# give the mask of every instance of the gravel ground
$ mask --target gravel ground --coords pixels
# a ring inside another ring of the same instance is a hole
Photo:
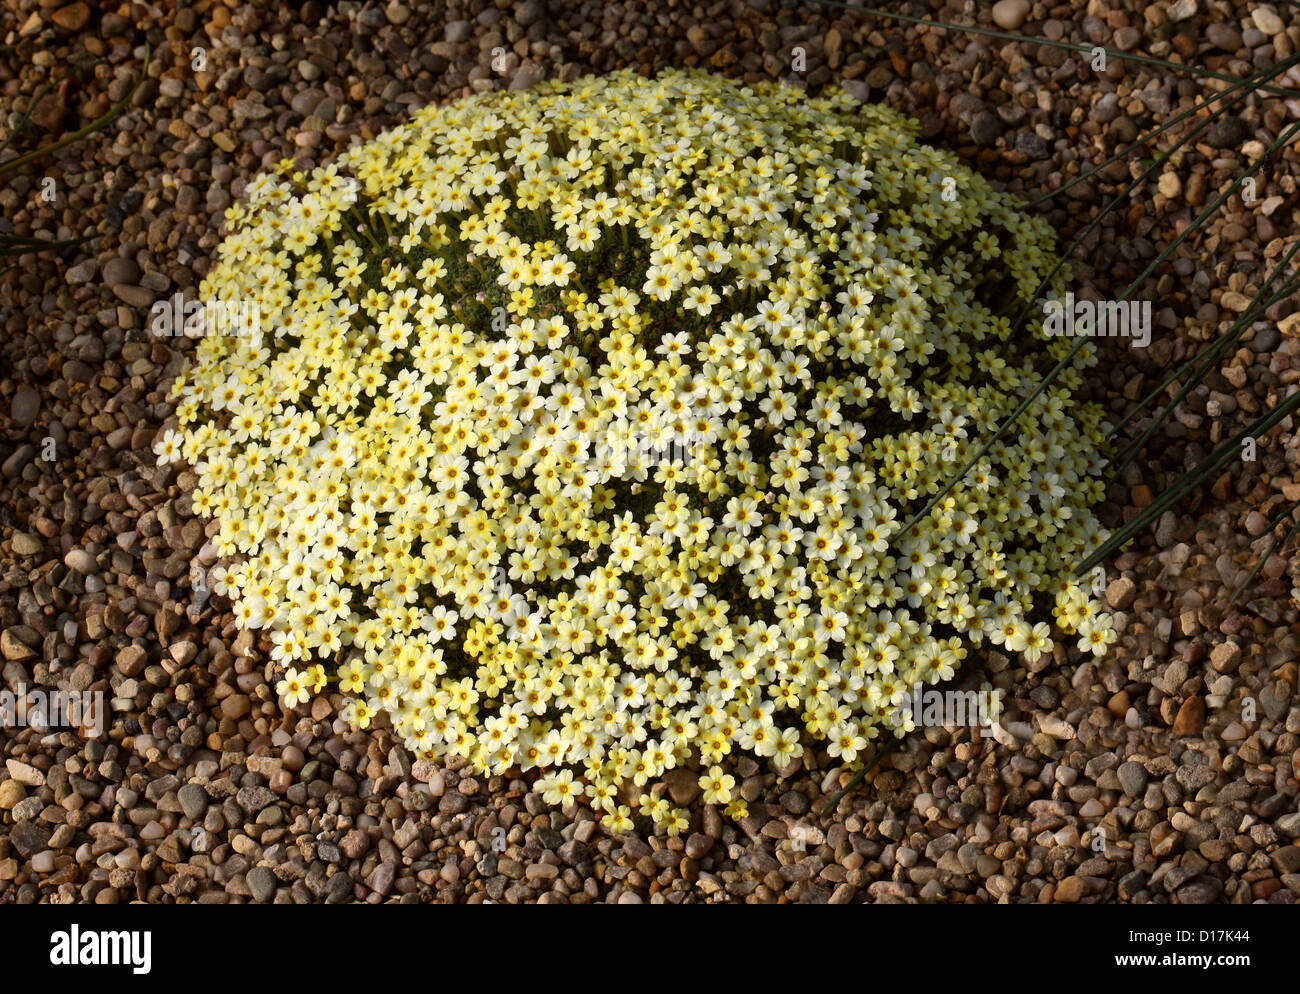
[[[85,74],[51,94],[13,148],[26,150],[82,125],[131,91],[148,41],[154,58],[128,112],[106,130],[8,178],[0,196],[0,232],[66,238],[97,229],[106,236],[88,246],[23,258],[0,278],[6,350],[0,381],[0,646],[5,686],[103,692],[112,705],[108,732],[98,740],[5,727],[0,785],[0,902],[326,902],[988,902],[1293,903],[1300,894],[1297,565],[1275,555],[1241,605],[1227,603],[1281,508],[1300,495],[1291,422],[1109,565],[1107,595],[1124,633],[1099,664],[1062,648],[1033,668],[992,655],[990,679],[1011,692],[999,741],[964,728],[918,732],[826,817],[818,813],[845,777],[828,764],[780,773],[744,757],[733,762],[752,816],[736,825],[700,804],[689,834],[607,837],[586,810],[551,811],[524,781],[412,761],[383,729],[353,733],[337,717],[339,698],[282,712],[264,647],[236,632],[227,603],[198,589],[214,554],[186,496],[194,474],[155,466],[149,444],[170,413],[164,394],[186,345],[148,334],[145,318],[153,301],[192,290],[210,263],[223,211],[259,171],[287,155],[314,166],[432,100],[621,67],[701,66],[746,79],[791,77],[815,89],[831,82],[918,116],[927,134],[1009,189],[1045,193],[1212,90],[1204,81],[1116,60],[1097,73],[1060,49],[898,25],[819,5],[715,3],[306,3],[298,13],[202,0],[175,12],[137,3],[106,14],[79,2],[0,0],[0,130],[7,135],[39,86],[72,68]],[[1261,170],[1255,204],[1235,198],[1146,285],[1157,325],[1149,350],[1116,349],[1092,387],[1120,412],[1240,310],[1290,242],[1297,201],[1295,146]],[[1141,52],[1239,76],[1293,54],[1300,24],[1265,4],[1180,0],[1109,11],[1102,2],[1003,0],[996,23],[1028,35]],[[1300,104],[1254,98],[1170,162],[1087,240],[1075,281],[1110,299],[1300,113]],[[1184,405],[1111,494],[1107,520],[1119,523],[1300,378],[1300,313],[1284,300]],[[1121,164],[1042,207],[1067,239],[1131,176]],[[913,12],[992,27],[992,5],[950,3]],[[669,779],[674,802],[691,805],[699,790],[688,773]],[[792,47],[805,49],[806,71],[790,72]],[[505,73],[490,67],[495,48],[507,50]]]

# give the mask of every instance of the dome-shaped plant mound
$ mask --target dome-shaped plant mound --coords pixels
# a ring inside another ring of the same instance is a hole
[[[624,73],[432,106],[323,169],[256,179],[200,292],[210,308],[253,314],[231,334],[207,334],[176,391],[180,429],[159,439],[160,459],[186,458],[201,476],[193,506],[221,521],[217,545],[240,626],[260,630],[287,671],[279,692],[292,705],[333,679],[354,696],[348,717],[361,724],[386,711],[399,737],[422,757],[461,756],[481,771],[541,768],[551,802],[587,795],[615,829],[628,825],[633,803],[678,831],[687,819],[652,787],[669,768],[699,763],[704,800],[744,810],[719,762],[737,747],[785,765],[812,746],[851,763],[873,738],[912,727],[904,705],[914,685],[949,679],[970,646],[988,641],[1035,659],[1052,648],[1050,617],[1100,651],[1114,634],[1071,570],[1102,537],[1088,506],[1100,497],[1100,409],[1072,399],[1081,377],[1070,369],[1028,407],[1012,432],[911,530],[903,527],[980,448],[1071,344],[1011,324],[1053,265],[1051,232],[946,153],[916,144],[916,122],[834,91],[817,98],[769,84],[750,88],[706,75]]]

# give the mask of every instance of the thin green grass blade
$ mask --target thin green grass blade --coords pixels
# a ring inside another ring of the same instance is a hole
[[[129,92],[116,104],[103,115],[74,132],[52,143],[0,163],[0,175],[37,161],[63,148],[104,128],[123,113],[146,76],[150,60],[150,46],[146,44],[143,67],[139,78]]]
[[[76,238],[59,241],[48,239],[38,239],[22,240],[21,244],[15,244],[5,237],[0,237],[0,257],[21,255],[71,247],[101,236],[98,231],[90,234]]]
[[[1055,189],[1028,202],[1030,207],[1038,207],[1079,183],[1084,182],[1176,126],[1185,120],[1197,114],[1211,104],[1233,93],[1239,88],[1257,80],[1265,80],[1283,74],[1293,66],[1300,64],[1300,52],[1289,58],[1225,90],[1205,98],[1156,129],[1140,137],[1122,151],[1117,152],[1099,164]]]
[[[47,84],[38,91],[12,132],[0,144],[0,154],[6,149],[27,124],[33,112],[43,98],[55,87],[69,77],[63,77]]]
[[[1044,290],[1066,262],[1100,224],[1104,218],[1161,167],[1163,159],[1173,154],[1209,127],[1220,116],[1244,100],[1254,91],[1246,90],[1214,110],[1209,117],[1201,121],[1161,157],[1155,160],[1100,211],[1060,255],[1057,261],[1042,280],[1013,322],[1011,332],[1000,346],[999,354],[1004,355],[1015,335],[1021,328]],[[1250,84],[1249,79],[1216,96],[1225,97]],[[1273,67],[1262,75],[1276,74],[1277,67]]]
[[[1171,416],[1178,405],[1201,381],[1207,371],[1222,355],[1267,308],[1279,300],[1284,299],[1300,288],[1300,278],[1292,278],[1276,293],[1266,300],[1259,296],[1237,321],[1230,330],[1208,348],[1198,353],[1189,362],[1197,362],[1197,366],[1184,384],[1144,431],[1124,448],[1113,464],[1110,476],[1112,481],[1144,450],[1150,439],[1162,424]],[[1299,242],[1292,254],[1300,247]]]
[[[1262,570],[1267,561],[1279,546],[1279,541],[1275,536],[1268,548],[1259,559],[1245,579],[1236,589],[1230,599],[1229,603],[1236,603],[1240,596],[1250,585]],[[1280,545],[1284,550],[1300,530],[1300,520],[1297,520],[1280,541]],[[1278,517],[1278,525],[1287,519],[1300,505],[1300,500],[1295,500]]]
[[[833,810],[844,797],[848,795],[885,756],[896,748],[901,742],[900,738],[895,737],[878,749],[874,757],[860,770],[856,773],[844,787],[840,789],[822,809],[821,815],[824,816]]]
[[[946,496],[1007,432],[1028,407],[1073,360],[1089,339],[1081,336],[1067,354],[1004,421],[992,438],[938,494],[929,500],[924,508],[910,519],[900,532],[905,534],[920,521]],[[1144,281],[1247,180],[1262,167],[1269,154],[1286,144],[1300,129],[1300,122],[1296,122],[1250,167],[1186,229],[1173,239],[1170,243],[1135,279],[1117,300],[1121,303],[1126,302]]]
[[[1085,574],[1114,552],[1125,545],[1139,532],[1150,526],[1163,512],[1200,487],[1206,479],[1215,474],[1232,459],[1240,456],[1242,442],[1249,438],[1256,439],[1300,408],[1300,390],[1297,390],[1266,415],[1223,443],[1194,469],[1185,475],[1172,487],[1163,492],[1149,505],[1102,544],[1076,568],[1076,576]]]
[[[1108,436],[1113,438],[1143,410],[1193,366],[1205,358],[1211,360],[1220,356],[1239,338],[1249,324],[1253,323],[1257,316],[1274,303],[1289,296],[1297,286],[1294,277],[1261,304],[1259,300],[1281,271],[1300,250],[1300,242],[1296,243],[1275,268],[1261,287],[1256,299],[1231,327],[1208,347],[1188,358],[1180,367],[1169,374],[1161,384],[1141,399],[1133,409],[1111,429]],[[1204,371],[1198,370],[1193,377],[1198,384]]]

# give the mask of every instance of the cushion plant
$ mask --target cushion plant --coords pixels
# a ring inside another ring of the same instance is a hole
[[[184,458],[198,469],[194,508],[221,521],[216,542],[240,626],[262,632],[285,673],[278,690],[290,706],[333,683],[353,697],[346,715],[362,727],[382,711],[408,747],[426,758],[458,756],[483,772],[538,769],[547,799],[565,804],[584,794],[617,831],[639,810],[677,832],[688,822],[653,785],[672,767],[700,765],[704,801],[746,811],[720,761],[739,748],[786,766],[810,748],[853,764],[873,740],[911,730],[904,704],[914,686],[949,680],[970,648],[990,643],[1035,661],[1065,632],[1100,653],[1115,634],[1073,567],[1105,537],[1088,506],[1101,498],[1101,409],[1074,399],[1093,349],[1030,403],[1011,432],[913,523],[1072,343],[1044,335],[1040,318],[1013,334],[1013,320],[1045,279],[1059,293],[1051,231],[947,153],[917,144],[915,121],[832,90],[814,98],[794,89],[671,71],[651,80],[626,72],[516,92],[491,92],[433,108],[307,174],[283,167],[252,182],[200,292],[210,308],[253,305],[254,320],[235,334],[205,336],[175,390],[179,428],[159,438],[160,459]]]

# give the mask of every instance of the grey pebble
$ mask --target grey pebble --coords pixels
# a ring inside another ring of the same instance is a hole
[[[276,888],[276,879],[272,871],[264,866],[255,866],[248,871],[246,878],[254,900],[260,903],[270,902],[274,897]]]
[[[36,421],[40,410],[40,397],[36,390],[29,387],[23,387],[15,392],[10,403],[10,414],[13,421],[22,427],[28,427]]]

